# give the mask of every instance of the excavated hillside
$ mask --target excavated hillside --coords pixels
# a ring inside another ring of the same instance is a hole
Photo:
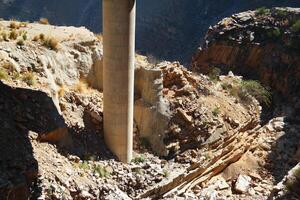
[[[242,88],[243,77],[232,74],[213,77],[192,73],[178,62],[156,62],[144,56],[136,55],[134,118],[134,158],[130,164],[119,163],[114,155],[106,148],[103,137],[102,46],[102,38],[83,28],[57,26],[11,21],[0,21],[0,176],[0,199],[37,199],[41,200],[70,199],[83,200],[94,199],[239,199],[296,198],[297,187],[299,176],[296,165],[299,160],[296,147],[299,140],[299,127],[294,118],[286,117],[275,118],[263,126],[260,119],[262,108],[250,91]],[[242,96],[232,94],[228,88],[234,88],[241,91]],[[296,166],[287,177],[283,178],[293,166]]]

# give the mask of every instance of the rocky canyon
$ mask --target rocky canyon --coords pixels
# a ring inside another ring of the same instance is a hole
[[[297,0],[275,1],[242,1],[170,0],[152,1],[144,0],[138,2],[137,30],[137,51],[135,55],[133,158],[129,164],[122,163],[105,145],[103,130],[103,36],[99,34],[101,25],[100,1],[62,1],[2,0],[0,10],[2,19],[0,23],[0,199],[17,200],[35,199],[45,200],[152,199],[201,199],[205,200],[230,199],[235,200],[278,199],[287,200],[300,198],[300,99],[299,86],[300,56],[299,52],[300,22],[300,6]]]

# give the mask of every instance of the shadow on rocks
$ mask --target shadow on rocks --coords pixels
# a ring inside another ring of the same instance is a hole
[[[67,148],[64,148],[62,152],[65,156],[72,155],[78,156],[82,160],[100,160],[117,159],[106,146],[103,133],[103,115],[95,116],[88,110],[84,108],[82,117],[83,121],[83,127],[75,126],[69,127],[68,130],[72,138],[72,145]]]
[[[33,154],[33,148],[30,140],[30,131],[38,132],[45,132],[51,123],[42,115],[49,115],[49,110],[55,105],[51,105],[51,102],[47,96],[40,92],[26,89],[12,88],[4,84],[0,81],[0,133],[0,199],[18,200],[33,199],[40,193],[40,189],[34,184],[37,182],[38,172],[38,163]],[[46,104],[47,108],[42,107],[41,103]]]
[[[272,148],[268,158],[270,166],[268,166],[269,170],[272,174],[275,179],[276,183],[277,184],[283,180],[294,166],[296,166],[300,159],[296,157],[296,153],[300,143],[300,118],[296,115],[292,115],[294,116],[284,118],[283,123],[280,121],[274,121],[275,126],[274,128],[282,126],[282,131],[278,132],[279,136],[275,144]],[[289,193],[277,198],[275,199],[283,199],[281,200],[293,199],[293,194]],[[297,110],[293,113],[300,113]]]

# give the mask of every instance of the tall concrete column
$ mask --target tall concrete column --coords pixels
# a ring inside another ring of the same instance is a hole
[[[114,154],[123,162],[130,162],[132,158],[133,138],[132,134],[133,124],[134,84],[134,69],[135,47],[135,28],[136,6],[136,0],[103,0],[103,38],[104,46],[103,69],[103,82],[104,104],[104,136],[107,145]]]

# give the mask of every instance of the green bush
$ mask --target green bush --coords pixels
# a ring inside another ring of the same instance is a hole
[[[245,81],[241,81],[240,86],[239,95],[242,100],[245,96],[246,98],[246,94],[249,94],[254,97],[261,103],[268,105],[271,103],[270,98],[271,100],[271,95],[270,91],[263,86],[260,82],[253,80],[243,80]]]
[[[261,7],[256,9],[256,13],[259,15],[265,15],[270,13],[270,9],[268,9],[265,7]]]
[[[219,68],[215,67],[211,67],[209,73],[208,72],[208,77],[209,77],[211,81],[216,82],[217,82],[221,73],[221,70]]]
[[[139,155],[141,156],[138,156],[133,159],[132,158],[132,162],[136,163],[136,164],[145,162],[146,160],[146,159],[143,155]]]
[[[8,75],[5,69],[1,68],[0,69],[0,80],[7,80],[8,79]]]
[[[267,32],[267,36],[272,39],[276,39],[281,36],[281,30],[279,28],[275,28],[275,29],[270,30]]]
[[[276,15],[280,17],[284,17],[288,16],[289,12],[288,14],[288,11],[280,9],[276,9],[275,12]]]
[[[218,116],[220,113],[220,108],[219,107],[215,107],[212,112],[212,113],[214,116]]]
[[[243,80],[233,84],[232,87],[226,88],[230,90],[230,95],[240,99],[241,101],[246,102],[250,100],[249,95],[253,96],[255,98],[262,104],[269,106],[271,102],[271,92],[259,82],[254,80]]]
[[[22,80],[26,83],[28,84],[26,85],[32,86],[36,84],[36,79],[33,73],[31,72],[27,72],[22,76]]]
[[[90,169],[89,165],[87,161],[85,161],[79,164],[79,168],[84,169],[82,170],[86,170]]]
[[[300,30],[300,20],[298,20],[292,25],[291,30],[293,32],[299,32]]]
[[[110,174],[109,172],[108,172],[106,168],[100,165],[95,165],[93,170],[95,174],[96,173],[102,178],[106,178],[111,175]]]

